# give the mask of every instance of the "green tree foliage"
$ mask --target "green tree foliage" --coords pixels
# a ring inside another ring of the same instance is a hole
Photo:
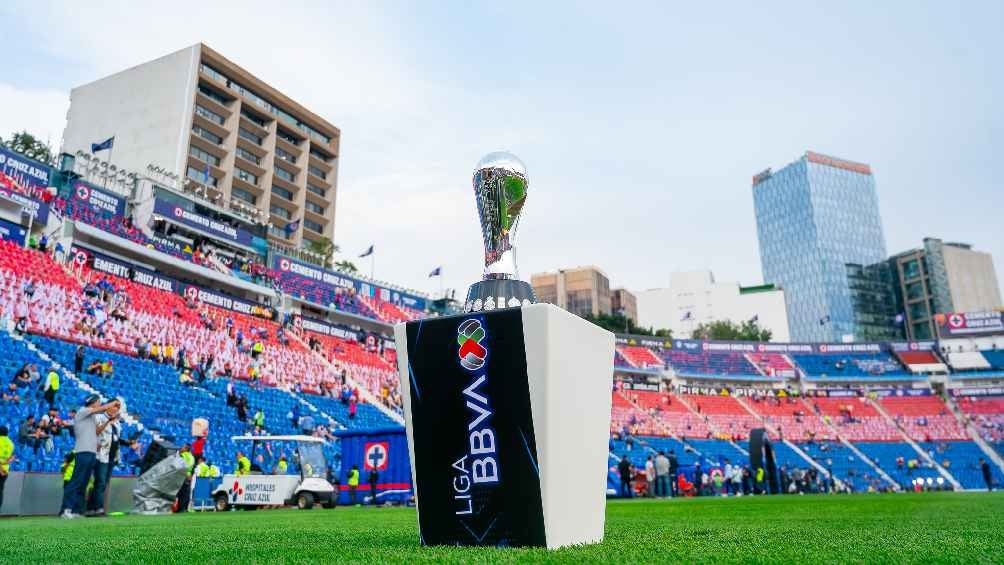
[[[354,263],[348,260],[343,260],[334,263],[334,267],[342,271],[349,273],[354,273],[358,272],[358,269]]]
[[[701,324],[694,329],[691,338],[696,339],[726,340],[741,341],[753,341],[762,342],[771,340],[772,332],[768,329],[762,328],[756,320],[751,319],[738,324],[728,320],[719,320]]]
[[[0,144],[15,152],[19,153],[27,157],[46,163],[50,163],[53,157],[53,150],[49,144],[40,140],[30,133],[26,131],[22,131],[13,134],[9,139],[0,138]]]
[[[614,333],[625,333],[639,335],[653,335],[661,337],[672,338],[672,331],[668,329],[660,329],[654,332],[652,328],[646,328],[635,325],[634,321],[627,318],[620,314],[601,314],[597,316],[588,315],[583,317],[587,320]]]
[[[308,250],[322,256],[325,267],[332,267],[334,254],[339,251],[339,247],[326,237],[323,237],[318,240],[308,240],[307,249]]]

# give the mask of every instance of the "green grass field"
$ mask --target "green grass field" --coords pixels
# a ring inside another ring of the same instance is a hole
[[[1004,493],[930,493],[926,494],[733,498],[654,501],[612,501],[608,504],[606,538],[603,544],[559,550],[419,547],[415,510],[403,508],[351,508],[214,513],[153,517],[132,516],[64,521],[54,518],[0,519],[0,563],[174,562],[229,563],[348,561],[376,563],[426,561],[444,562],[509,561],[654,563],[658,562],[911,562],[1004,563]]]

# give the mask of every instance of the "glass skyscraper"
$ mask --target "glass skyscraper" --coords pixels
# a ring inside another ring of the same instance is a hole
[[[873,175],[869,166],[808,151],[803,157],[776,172],[767,169],[753,178],[753,193],[764,282],[780,285],[785,293],[790,332],[792,341],[840,342],[849,339],[862,340],[872,336],[863,327],[869,323],[862,314],[852,287],[856,273],[861,267],[878,263],[886,259],[886,249]]]

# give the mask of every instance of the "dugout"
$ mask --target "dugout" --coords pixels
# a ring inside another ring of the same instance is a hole
[[[333,433],[340,439],[341,463],[337,473],[339,494],[338,504],[351,504],[351,498],[348,483],[348,474],[353,465],[358,465],[360,473],[360,482],[356,495],[356,503],[372,503],[372,494],[369,482],[370,471],[375,469],[378,474],[376,493],[377,504],[392,503],[407,503],[413,495],[411,471],[407,440],[404,427],[387,427],[367,430],[340,430]]]

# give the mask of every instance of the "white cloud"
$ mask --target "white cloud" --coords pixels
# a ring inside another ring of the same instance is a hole
[[[15,132],[25,130],[44,141],[48,141],[53,148],[58,151],[63,130],[65,126],[66,112],[69,105],[68,93],[56,90],[24,90],[9,84],[0,83],[0,137],[6,138]]]

